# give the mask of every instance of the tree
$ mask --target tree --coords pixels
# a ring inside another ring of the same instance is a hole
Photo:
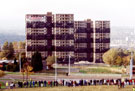
[[[41,71],[43,68],[42,60],[41,53],[40,54],[37,50],[32,56],[31,65],[33,67],[33,71],[36,72],[37,71]]]
[[[122,61],[123,59],[123,65],[125,66],[129,65],[130,61],[130,56],[127,56],[123,57]]]
[[[7,52],[7,50],[5,51],[0,52],[0,59],[7,59],[8,50]]]
[[[23,76],[23,81],[24,79],[25,74],[26,76],[26,80],[28,80],[29,75],[33,74],[32,69],[33,71],[33,67],[27,62],[23,64],[23,67],[21,71]]]
[[[1,71],[0,69],[0,77],[4,76],[5,75],[4,71]]]
[[[129,51],[125,49],[117,48],[113,48],[111,49],[105,53],[103,55],[103,61],[107,64],[112,65],[110,66],[115,65],[123,66],[121,65],[126,66],[129,64],[130,60],[130,56],[131,56]]]
[[[14,50],[17,50],[18,48],[18,42],[14,41],[15,42],[12,42]]]
[[[19,49],[25,49],[25,42],[20,41],[19,44]]]
[[[9,52],[8,48],[9,50],[8,43],[7,41],[6,41],[3,46],[2,48],[2,52],[0,53],[0,57],[1,59],[5,57],[6,59],[7,57]]]
[[[21,49],[25,49],[25,41],[21,41],[17,42],[16,41],[12,42],[12,43],[15,50]]]
[[[3,50],[8,50],[8,42],[6,41],[3,46],[2,49]]]
[[[117,49],[113,48],[111,49],[105,53],[103,55],[103,60],[106,64],[113,65],[116,63],[116,58],[117,60],[118,53]]]
[[[0,52],[0,56],[1,60],[3,58],[11,59],[14,59],[14,51],[13,44],[11,43],[8,44],[8,42],[5,42],[2,49],[3,49],[1,53]]]
[[[51,55],[53,56],[48,56],[46,60],[47,66],[50,68],[52,68],[52,66],[55,62],[55,56]]]
[[[21,52],[23,53],[17,53],[15,56],[16,59],[19,60],[19,56],[21,56],[22,61],[25,61],[26,60],[26,56],[25,52]]]
[[[13,44],[11,43],[9,43],[9,48],[8,46],[9,53],[7,57],[9,59],[13,59],[14,57],[14,51]]]
[[[116,66],[117,65],[121,66],[123,62],[122,58],[120,57],[122,56],[117,56],[116,62]],[[114,65],[115,65],[115,64],[114,63]]]

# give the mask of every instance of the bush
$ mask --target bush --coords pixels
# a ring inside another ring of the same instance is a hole
[[[5,75],[4,71],[0,70],[0,77],[1,77]]]
[[[53,69],[52,65],[55,63],[55,56],[51,55],[53,56],[48,56],[46,60],[46,61],[48,68],[49,69]]]
[[[18,63],[16,64],[8,64],[6,68],[7,71],[11,71],[14,72],[19,71],[19,64]]]

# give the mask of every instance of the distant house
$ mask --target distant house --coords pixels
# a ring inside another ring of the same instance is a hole
[[[14,60],[0,60],[0,64],[6,63],[6,64],[10,63],[14,63]],[[17,62],[19,61],[17,60],[16,60]]]

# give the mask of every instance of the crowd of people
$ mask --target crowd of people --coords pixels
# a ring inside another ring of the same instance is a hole
[[[95,80],[68,80],[70,79],[66,80],[68,79],[64,80],[50,81],[43,80],[45,81],[31,81],[33,80],[29,81],[25,81],[11,82],[10,83],[8,82],[5,83],[6,87],[6,88],[10,88],[12,89],[17,87],[20,88],[26,88],[31,87],[29,88],[36,87],[48,87],[63,86],[73,87],[80,86],[85,86],[96,85],[94,86],[99,85],[118,85],[118,88],[123,88],[127,85],[135,85],[135,81],[133,78],[132,80],[126,79],[113,79],[109,80],[108,78],[108,80],[104,79],[97,80],[93,79]]]

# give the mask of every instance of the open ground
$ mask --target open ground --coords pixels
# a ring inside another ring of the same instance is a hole
[[[35,88],[22,88],[10,89],[6,89],[2,91],[132,91],[133,86],[127,86],[124,88],[120,88],[120,89],[116,86],[112,85],[114,86],[110,85],[112,86],[89,86],[75,87],[49,87]]]

